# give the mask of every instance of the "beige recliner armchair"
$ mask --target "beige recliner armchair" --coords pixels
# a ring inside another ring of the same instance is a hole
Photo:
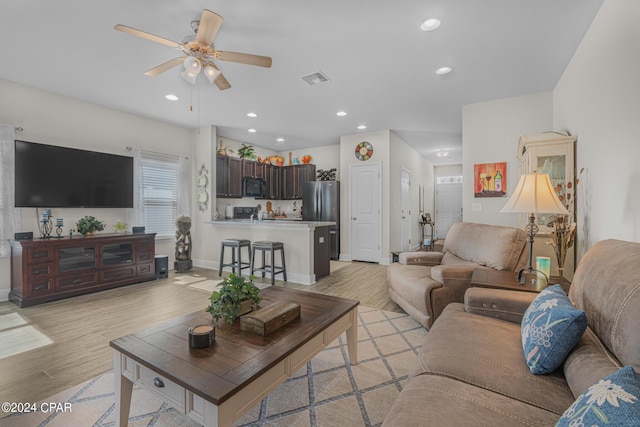
[[[399,262],[391,264],[388,269],[388,277],[390,282],[389,297],[411,316],[428,329],[448,304],[452,302],[463,302],[466,289],[470,287],[471,276],[474,268],[490,268],[498,270],[517,271],[526,264],[528,252],[526,248],[526,232],[517,228],[464,222],[460,222],[453,225],[446,236],[442,252],[404,252],[399,255]]]

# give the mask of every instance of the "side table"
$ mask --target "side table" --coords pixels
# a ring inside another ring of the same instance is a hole
[[[535,280],[535,276],[532,275],[533,283],[530,279],[524,284],[520,284],[517,278],[517,273],[510,271],[501,271],[490,269],[484,269],[476,268],[473,272],[471,282],[471,287],[479,287],[520,291],[531,292],[540,292],[549,285],[541,281]],[[571,283],[566,278],[558,276],[550,276],[549,280],[549,284],[560,284],[565,292],[568,294]]]

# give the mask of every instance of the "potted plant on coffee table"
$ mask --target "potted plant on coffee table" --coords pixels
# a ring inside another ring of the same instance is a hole
[[[106,225],[105,223],[99,220],[92,216],[86,215],[77,221],[76,226],[77,231],[84,236],[91,236],[97,231],[102,231]]]
[[[238,276],[233,273],[223,280],[220,288],[213,291],[210,297],[210,304],[206,311],[210,313],[216,322],[222,317],[230,324],[234,322],[236,318],[253,310],[258,309],[262,298],[259,294],[259,288],[254,284],[252,280],[246,280],[242,276]]]

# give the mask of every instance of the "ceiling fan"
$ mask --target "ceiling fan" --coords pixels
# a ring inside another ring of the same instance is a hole
[[[155,76],[182,64],[185,68],[180,75],[191,84],[195,84],[201,70],[211,84],[215,84],[221,91],[230,88],[230,84],[212,60],[214,59],[270,68],[272,63],[271,57],[250,54],[215,50],[213,41],[223,22],[223,17],[205,8],[199,21],[192,21],[191,25],[195,33],[195,37],[189,36],[180,43],[146,32],[121,24],[116,25],[113,29],[174,48],[182,51],[184,55],[161,64],[145,72],[146,76]]]

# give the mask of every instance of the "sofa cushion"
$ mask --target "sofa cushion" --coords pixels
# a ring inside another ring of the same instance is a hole
[[[599,380],[615,372],[622,367],[622,364],[609,352],[590,327],[587,328],[581,339],[568,356],[563,366],[564,374],[570,388],[575,396],[582,394],[586,389]]]
[[[574,308],[560,285],[552,285],[541,292],[533,301],[524,314],[521,326],[522,338],[522,344],[527,365],[533,374],[544,374],[552,372],[562,365],[569,353],[579,341],[587,326],[587,319],[584,311]]]
[[[631,366],[625,366],[613,374],[595,383],[582,394],[577,399],[565,412],[556,425],[561,427],[578,425],[587,426],[605,424],[619,426],[640,426],[640,381]]]
[[[506,270],[513,271],[517,270],[524,259],[521,256],[524,250],[526,242],[526,233],[519,228],[464,222],[453,223],[445,239],[443,250],[445,254],[449,252],[459,259],[500,270]],[[448,263],[444,258],[442,264]]]
[[[425,338],[412,375],[430,374],[444,376],[497,393],[556,414],[556,420],[576,398],[568,387],[561,371],[542,376],[531,374],[525,362],[520,337],[520,325],[495,318],[465,312],[463,304],[453,303],[448,305]]]
[[[383,427],[416,427],[433,426],[444,427],[477,426],[507,427],[518,426],[549,426],[556,422],[559,415],[522,402],[501,394],[443,376],[423,374],[410,379],[403,387],[402,391],[394,403],[383,423]]]
[[[631,365],[640,372],[640,328],[638,324],[638,313],[640,313],[640,268],[637,268],[640,257],[640,243],[615,240],[605,240],[594,244],[582,258],[574,276],[569,294],[576,307],[586,312],[590,327],[606,347],[622,365]]]

